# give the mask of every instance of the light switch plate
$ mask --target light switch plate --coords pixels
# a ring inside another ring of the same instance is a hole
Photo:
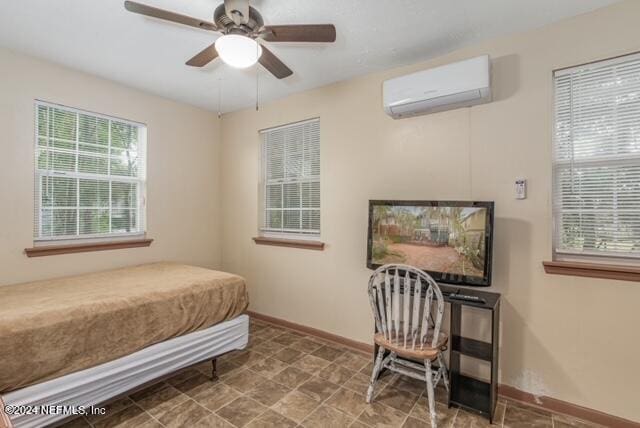
[[[516,199],[526,199],[527,187],[527,180],[525,179],[517,179],[515,182],[515,195]]]

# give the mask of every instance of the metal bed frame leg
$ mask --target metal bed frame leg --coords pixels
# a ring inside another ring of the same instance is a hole
[[[212,377],[211,375],[212,381],[217,381],[219,378],[217,372],[217,359],[213,359],[211,360],[212,366]]]

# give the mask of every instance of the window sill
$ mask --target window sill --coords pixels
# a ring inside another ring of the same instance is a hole
[[[253,239],[256,244],[261,245],[266,245],[287,247],[312,250],[323,251],[325,246],[324,242],[311,240],[300,240],[288,239],[265,237],[254,237]]]
[[[107,242],[75,244],[39,246],[25,249],[25,252],[28,257],[38,257],[65,254],[100,251],[130,248],[146,247],[150,246],[154,239],[131,239],[129,240],[124,240]]]
[[[640,268],[628,266],[579,262],[545,261],[543,265],[546,273],[573,276],[598,278],[640,282]]]

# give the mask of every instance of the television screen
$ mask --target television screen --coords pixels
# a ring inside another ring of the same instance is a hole
[[[438,282],[474,286],[489,286],[491,282],[491,262],[493,211],[493,202],[411,201],[369,201],[369,221],[367,267],[374,269],[384,264],[395,263],[407,264],[427,272]]]

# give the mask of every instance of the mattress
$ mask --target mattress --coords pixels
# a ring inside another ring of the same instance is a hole
[[[182,368],[204,361],[233,350],[245,348],[248,342],[249,320],[248,315],[242,315],[211,327],[162,342],[116,360],[70,374],[42,383],[11,392],[2,397],[6,405],[14,409],[26,408],[30,410],[48,408],[53,405],[58,410],[47,414],[28,414],[13,414],[10,418],[14,428],[22,428],[41,427],[71,417],[72,412],[99,404]]]
[[[166,340],[207,328],[240,315],[248,307],[248,297],[244,279],[236,275],[192,266],[163,262],[70,277],[0,287],[0,389],[1,394],[102,364],[130,354]]]

